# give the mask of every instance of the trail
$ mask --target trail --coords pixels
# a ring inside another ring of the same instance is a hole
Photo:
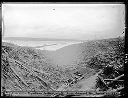
[[[95,75],[88,77],[90,78],[79,80],[78,82],[72,86],[71,87],[68,85],[63,84],[60,88],[57,89],[57,91],[68,91],[66,90],[71,91],[84,91],[91,90],[95,87],[96,83],[96,81],[98,74],[95,74]]]

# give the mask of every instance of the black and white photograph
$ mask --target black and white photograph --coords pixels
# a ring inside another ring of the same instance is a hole
[[[42,3],[44,2],[37,3],[32,2],[28,3],[22,2],[3,2],[1,5],[1,36],[2,40],[1,49],[1,96],[9,96],[18,97],[18,96],[25,97],[23,96],[32,97],[119,97],[125,95],[124,90],[124,73],[125,39],[125,4],[120,2],[121,3],[85,3],[87,2],[79,3],[56,3],[52,2]]]

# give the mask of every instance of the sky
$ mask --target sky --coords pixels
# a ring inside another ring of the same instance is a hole
[[[124,4],[8,4],[4,3],[6,4],[2,4],[2,18],[4,21],[4,25],[3,29],[4,37],[22,37],[43,38],[51,38],[68,39],[89,40],[98,39],[111,38],[119,36],[123,31],[125,27],[125,8]]]

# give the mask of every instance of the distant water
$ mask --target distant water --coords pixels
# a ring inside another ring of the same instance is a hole
[[[3,42],[7,42],[15,44],[21,46],[33,47],[37,49],[43,50],[47,50],[54,51],[63,47],[73,44],[81,43],[81,41],[26,41],[12,40],[2,40]]]

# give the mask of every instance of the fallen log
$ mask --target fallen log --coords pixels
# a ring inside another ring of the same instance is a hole
[[[115,81],[122,82],[125,80],[118,80],[124,76],[124,74],[123,74],[119,76],[114,79],[105,79],[103,80],[110,83],[108,84],[111,84],[115,82]]]

